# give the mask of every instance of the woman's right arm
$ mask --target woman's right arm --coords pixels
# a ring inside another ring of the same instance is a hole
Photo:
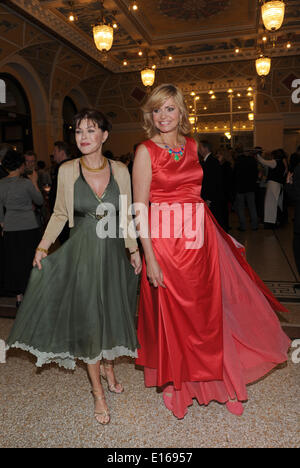
[[[148,217],[149,198],[152,176],[151,159],[147,149],[144,145],[140,145],[135,155],[133,169],[133,189],[134,199],[136,215],[137,219],[138,219],[137,228],[140,234],[140,239],[143,247],[147,269],[147,276],[151,284],[155,287],[161,286],[165,287],[163,279],[163,274],[155,256],[152,245],[149,228]]]

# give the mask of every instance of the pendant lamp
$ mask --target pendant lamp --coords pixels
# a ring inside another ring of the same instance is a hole
[[[105,23],[104,16],[104,10],[103,1],[101,1],[101,9],[102,17],[101,22],[93,27],[93,35],[95,44],[98,50],[102,52],[107,52],[111,49],[113,42],[113,27]]]
[[[283,23],[285,11],[285,3],[280,0],[274,1],[268,1],[263,3],[261,11],[262,13],[262,18],[265,28],[270,31],[275,31],[279,29]]]

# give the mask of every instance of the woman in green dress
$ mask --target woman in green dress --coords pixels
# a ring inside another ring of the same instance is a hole
[[[116,357],[124,355],[136,358],[138,345],[135,326],[136,299],[138,275],[141,270],[141,261],[130,214],[131,196],[130,176],[127,169],[122,163],[107,160],[101,152],[111,127],[103,113],[86,108],[75,117],[76,128],[75,133],[77,145],[82,154],[82,158],[65,162],[59,169],[57,195],[54,210],[34,258],[33,269],[24,299],[7,342],[7,348],[16,347],[30,352],[37,357],[37,367],[53,361],[68,369],[74,369],[76,358],[86,362],[95,402],[95,418],[101,424],[109,424],[110,418],[101,381],[101,376],[107,381],[108,389],[115,393],[122,393],[124,389],[114,375],[113,362]],[[58,236],[68,220],[71,231],[70,239],[59,249],[48,257],[48,249]],[[130,262],[127,257],[125,246],[129,250]]]

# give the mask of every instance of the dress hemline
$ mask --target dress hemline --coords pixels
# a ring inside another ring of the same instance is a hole
[[[137,350],[133,351],[123,346],[117,346],[109,350],[102,350],[100,354],[94,358],[82,357],[72,355],[68,352],[55,353],[47,352],[43,352],[30,346],[23,343],[16,342],[13,344],[6,346],[6,351],[12,348],[17,348],[29,352],[37,358],[36,367],[41,367],[46,364],[55,363],[64,368],[68,370],[75,370],[76,366],[75,360],[80,360],[87,364],[95,364],[102,359],[113,360],[118,357],[125,356],[133,358],[137,358]]]

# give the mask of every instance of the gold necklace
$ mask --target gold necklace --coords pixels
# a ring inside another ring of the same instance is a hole
[[[91,168],[85,164],[84,160],[82,156],[80,159],[81,164],[87,171],[94,172],[98,172],[102,170],[106,167],[107,163],[107,159],[105,157],[102,165],[98,168]]]

